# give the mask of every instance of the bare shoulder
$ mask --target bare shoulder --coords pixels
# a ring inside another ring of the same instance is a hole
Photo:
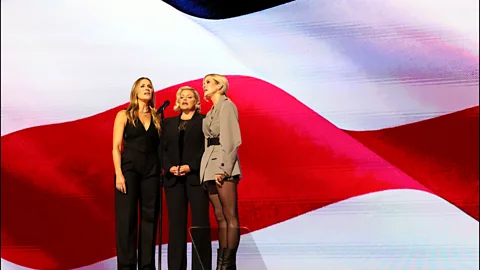
[[[115,120],[116,118],[116,121],[122,121],[122,122],[126,121],[127,117],[126,110],[122,109],[124,110],[119,110],[121,111],[117,112],[116,116]]]

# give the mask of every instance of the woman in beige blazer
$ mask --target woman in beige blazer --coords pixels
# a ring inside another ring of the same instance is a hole
[[[209,198],[213,206],[219,229],[219,245],[217,261],[217,269],[236,269],[236,252],[239,244],[240,236],[237,202],[237,185],[241,177],[241,172],[237,152],[241,143],[241,136],[236,105],[226,96],[228,89],[228,81],[224,76],[216,74],[210,74],[205,76],[203,81],[204,95],[205,99],[213,102],[213,106],[206,116],[203,121],[203,130],[205,137],[205,151],[202,157],[200,171],[200,178],[209,192]]]

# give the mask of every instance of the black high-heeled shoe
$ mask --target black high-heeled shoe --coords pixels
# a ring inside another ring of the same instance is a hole
[[[223,256],[224,259],[221,270],[236,270],[236,256],[237,250],[235,249],[225,249],[223,252],[224,258]]]
[[[216,270],[220,270],[223,269],[222,267],[224,263],[224,250],[226,249],[222,248],[218,248],[217,251],[217,261]]]

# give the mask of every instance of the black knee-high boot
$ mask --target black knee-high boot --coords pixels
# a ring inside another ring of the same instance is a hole
[[[224,261],[221,270],[236,270],[236,257],[237,249],[225,249],[223,252],[224,257]]]
[[[226,249],[222,248],[218,248],[217,251],[217,263],[216,270],[221,270],[224,264],[224,250]]]

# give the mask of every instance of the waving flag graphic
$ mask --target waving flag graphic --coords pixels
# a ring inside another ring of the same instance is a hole
[[[52,1],[17,0],[1,2],[2,60],[1,195],[2,269],[116,269],[111,144],[113,122],[116,112],[126,106],[132,82],[140,76],[149,76],[155,84],[157,101],[172,100],[179,86],[188,85],[200,90],[203,75],[213,72],[227,75],[231,86],[229,94],[239,109],[243,141],[240,151],[245,179],[239,186],[239,211],[242,225],[248,228],[268,269],[479,269],[478,136],[478,4],[470,1],[352,1],[260,1],[256,5],[232,0],[229,7],[222,1],[160,1],[156,0]],[[164,243],[159,243],[164,252],[168,242],[166,212],[164,208]],[[204,114],[212,105],[202,101]],[[174,116],[170,108],[166,116]]]

